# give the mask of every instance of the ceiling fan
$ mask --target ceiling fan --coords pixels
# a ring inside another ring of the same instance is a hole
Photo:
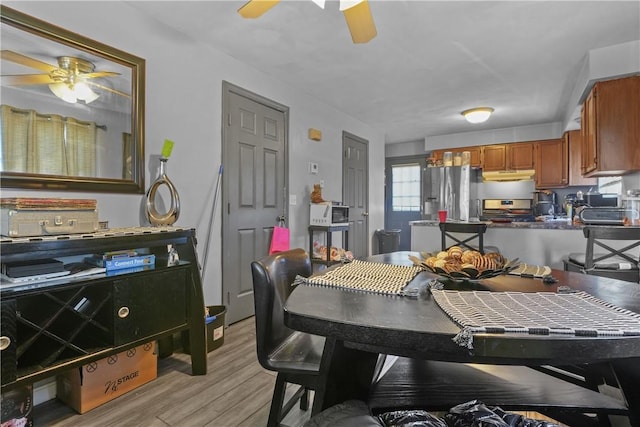
[[[111,88],[92,80],[97,78],[118,76],[120,73],[108,71],[95,71],[95,65],[87,60],[70,56],[62,56],[57,58],[58,66],[52,65],[10,50],[1,50],[1,59],[9,61],[45,72],[44,74],[1,75],[2,86],[48,85],[50,90],[57,96],[67,102],[74,103],[81,99],[87,104],[97,99],[100,95],[93,91],[92,87],[111,92],[126,97],[131,97],[127,93]]]
[[[376,36],[377,32],[371,13],[368,0],[340,0],[340,9],[343,13],[351,34],[354,43],[366,43]],[[250,0],[241,7],[238,12],[243,18],[258,18],[277,4],[281,0]],[[325,0],[311,0],[324,10]]]

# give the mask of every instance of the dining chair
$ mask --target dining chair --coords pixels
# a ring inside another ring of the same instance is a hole
[[[610,226],[584,226],[583,231],[586,242],[586,249],[584,253],[570,253],[563,261],[565,271],[571,271],[600,276],[613,278],[626,281],[640,283],[640,260],[639,256],[640,248],[640,227]]]
[[[299,399],[301,410],[308,410],[308,390],[319,390],[321,381],[319,376],[321,359],[326,338],[292,330],[284,324],[284,303],[295,287],[294,282],[296,276],[310,277],[312,271],[310,257],[305,250],[298,248],[287,251],[279,252],[251,263],[254,296],[257,349],[258,362],[266,369],[277,373],[267,427],[277,426]],[[292,397],[285,402],[285,392],[287,384],[295,384],[299,385]]]
[[[441,232],[441,250],[445,251],[452,246],[456,245],[460,246],[464,249],[476,250],[484,254],[486,248],[494,252],[499,252],[498,248],[493,246],[484,247],[484,234],[487,229],[487,224],[483,223],[469,223],[441,222],[439,225]]]

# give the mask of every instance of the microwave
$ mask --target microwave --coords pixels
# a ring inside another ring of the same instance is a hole
[[[310,204],[310,225],[315,226],[349,226],[349,206],[336,205],[329,203],[321,203],[319,204]]]

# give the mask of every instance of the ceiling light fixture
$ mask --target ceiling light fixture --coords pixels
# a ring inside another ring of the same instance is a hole
[[[79,100],[83,100],[87,105],[97,99],[100,96],[92,90],[86,83],[82,82],[74,84],[69,84],[62,82],[49,84],[49,88],[56,96],[69,103],[75,103]]]
[[[490,116],[494,111],[494,109],[490,107],[480,107],[466,110],[461,113],[469,123],[477,124],[478,123],[482,123],[488,120]]]

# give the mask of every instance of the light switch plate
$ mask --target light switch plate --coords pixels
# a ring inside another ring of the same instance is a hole
[[[313,162],[309,162],[309,173],[312,174],[318,174],[319,170],[319,166],[318,163]]]
[[[297,196],[294,194],[290,194],[289,197],[289,204],[293,206],[297,204]]]

